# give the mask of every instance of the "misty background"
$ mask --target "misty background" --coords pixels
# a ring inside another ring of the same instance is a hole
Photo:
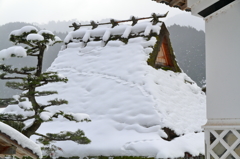
[[[196,82],[198,86],[202,87],[206,78],[205,75],[205,34],[202,28],[204,28],[201,23],[197,24],[196,20],[192,24],[196,25],[197,27],[184,26],[184,24],[177,25],[173,22],[178,20],[180,16],[173,18],[166,21],[167,26],[170,33],[170,38],[174,52],[175,52],[176,58],[181,69],[190,77]],[[46,29],[51,31],[58,36],[63,40],[67,34],[67,33],[73,29],[68,26],[77,20],[70,20],[68,21],[50,21],[46,24],[42,24],[34,23],[34,24],[19,22],[14,22],[5,24],[0,26],[0,50],[5,49],[13,45],[13,43],[8,40],[10,32],[14,30],[19,29],[24,26],[29,25],[33,25],[39,29]],[[12,65],[18,68],[25,66],[35,66],[37,61],[35,57],[28,57],[24,58],[11,58],[3,62],[8,65]],[[56,57],[63,43],[61,44],[57,44],[51,47],[45,52],[43,64],[43,69],[44,71],[49,67]],[[0,80],[0,98],[11,98],[14,94],[19,94],[22,92],[19,90],[15,90],[5,87],[6,80]]]

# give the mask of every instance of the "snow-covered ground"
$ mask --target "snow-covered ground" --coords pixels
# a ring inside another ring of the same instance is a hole
[[[58,118],[51,122],[44,123],[39,130],[40,133],[56,133],[62,131],[74,131],[81,128],[92,142],[87,145],[80,145],[71,141],[61,141],[54,143],[63,150],[58,152],[59,156],[116,156],[149,156],[161,158],[171,158],[184,156],[185,151],[194,155],[204,154],[204,137],[201,126],[205,124],[205,110],[206,102],[205,95],[197,85],[184,73],[175,73],[171,71],[157,70],[147,64],[147,60],[154,44],[156,41],[154,38],[147,42],[144,38],[139,37],[130,39],[127,45],[120,41],[109,41],[106,46],[102,46],[102,42],[94,41],[88,42],[86,47],[83,47],[83,43],[69,43],[66,48],[61,51],[51,66],[47,71],[56,71],[69,79],[68,83],[52,83],[40,88],[39,90],[57,90],[59,94],[37,98],[38,102],[45,104],[49,99],[60,98],[68,100],[70,104],[47,108],[54,112],[61,110],[67,113],[85,113],[89,115],[92,121],[88,123],[85,122],[75,123],[62,118]],[[165,127],[169,128],[175,132],[179,137],[171,141],[167,141],[161,138],[166,138],[167,134],[161,129]],[[13,109],[5,108],[6,112],[17,113],[17,108]],[[92,32],[86,32],[83,37]],[[110,29],[106,29],[105,35]]]

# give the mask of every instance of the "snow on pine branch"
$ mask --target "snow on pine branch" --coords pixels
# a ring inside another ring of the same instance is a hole
[[[41,30],[37,33],[41,35],[47,34],[54,35],[51,31],[47,30]]]
[[[88,122],[91,121],[90,116],[88,114],[82,113],[65,113],[61,111],[55,113],[47,111],[43,111],[45,112],[40,113],[40,118],[44,121],[52,121],[52,118],[57,118],[59,114],[60,115],[61,115],[65,118],[71,121],[81,122],[86,121]]]
[[[72,116],[75,121],[80,122],[87,121],[91,121],[90,116],[88,114],[82,113],[66,113],[66,115],[68,115]]]
[[[29,41],[40,41],[44,40],[44,37],[42,35],[36,34],[30,34],[25,38]]]
[[[19,43],[23,43],[31,46],[32,47],[37,44],[34,43],[40,41],[45,41],[44,43],[47,45],[52,45],[58,42],[62,42],[60,38],[54,35],[51,31],[47,30],[42,30],[38,31],[37,28],[36,28],[32,26],[25,26],[20,29],[12,31],[9,36],[10,41],[14,42],[15,44]],[[21,39],[26,39],[27,41],[28,42],[21,41]],[[30,42],[32,43],[29,43]]]
[[[32,46],[30,47],[34,47],[36,44],[35,42],[43,41],[46,40],[45,44],[48,45],[53,45],[56,43],[62,42],[60,38],[59,37],[54,35],[51,31],[45,30],[41,30],[38,32],[37,28],[36,28],[32,26],[25,26],[20,29],[12,31],[9,36],[10,40],[16,44],[18,43],[22,43]],[[0,60],[3,60],[8,59],[12,57],[26,57],[29,50],[28,47],[24,48],[21,46],[13,46],[6,49],[1,50],[0,53]],[[23,40],[24,41],[20,40],[23,39],[27,40],[27,42]],[[32,51],[36,51],[35,52],[37,51],[33,49]]]
[[[26,111],[28,110],[32,110],[33,106],[32,108],[32,103],[28,101],[22,101],[24,102],[19,102],[18,106]]]
[[[32,26],[25,26],[20,29],[16,30],[15,30],[10,33],[9,38],[11,35],[15,36],[19,36],[23,34],[23,33],[36,32],[38,31],[36,27]]]
[[[0,60],[3,60],[8,59],[12,57],[25,57],[27,56],[26,49],[25,49],[21,46],[14,46],[10,47],[6,49],[4,49],[0,51]]]
[[[40,114],[40,118],[44,121],[48,121],[51,120],[52,116],[53,118],[54,113],[50,112],[43,112]]]

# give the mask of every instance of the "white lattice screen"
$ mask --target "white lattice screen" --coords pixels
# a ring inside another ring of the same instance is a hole
[[[214,129],[205,129],[206,142],[207,154],[207,159],[240,159],[240,128],[239,130],[233,129],[227,129],[223,128],[225,129],[212,130]]]

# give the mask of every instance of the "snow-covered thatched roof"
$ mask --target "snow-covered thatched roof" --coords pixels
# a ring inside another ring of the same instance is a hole
[[[59,156],[82,156],[150,156],[160,158],[171,158],[183,156],[185,152],[195,155],[204,154],[204,138],[201,126],[205,124],[205,95],[197,85],[184,73],[177,73],[154,68],[146,63],[149,58],[157,41],[156,36],[152,36],[151,32],[159,34],[161,29],[161,22],[154,25],[150,22],[139,22],[133,26],[125,24],[111,28],[111,26],[100,26],[94,29],[86,28],[82,27],[75,31],[69,33],[64,41],[66,44],[60,52],[48,71],[56,71],[63,76],[68,77],[68,83],[52,83],[40,88],[42,90],[54,90],[59,91],[57,95],[44,96],[37,99],[39,103],[45,104],[50,99],[59,98],[68,100],[68,105],[64,105],[48,108],[49,110],[89,114],[92,121],[88,122],[75,123],[62,118],[54,119],[54,121],[45,123],[38,129],[39,133],[57,133],[61,131],[75,131],[80,128],[92,142],[87,145],[80,145],[72,141],[61,141],[53,143],[64,151],[57,152]],[[12,112],[16,112],[16,108],[7,107],[5,111]],[[174,136],[167,136],[169,131],[173,132]],[[118,37],[127,37],[127,42]],[[47,120],[46,115],[42,120]],[[118,38],[114,38],[117,34]]]
[[[28,138],[16,130],[9,126],[1,122],[0,123],[0,146],[1,148],[0,153],[0,157],[4,157],[4,156],[9,154],[11,155],[15,155],[20,158],[24,156],[30,156],[33,158],[37,158],[42,157],[41,149],[39,145],[38,145]],[[11,146],[16,147],[12,149],[11,148]],[[16,151],[15,153],[14,150],[12,150],[16,148]],[[8,150],[7,150],[9,147],[10,149]]]

